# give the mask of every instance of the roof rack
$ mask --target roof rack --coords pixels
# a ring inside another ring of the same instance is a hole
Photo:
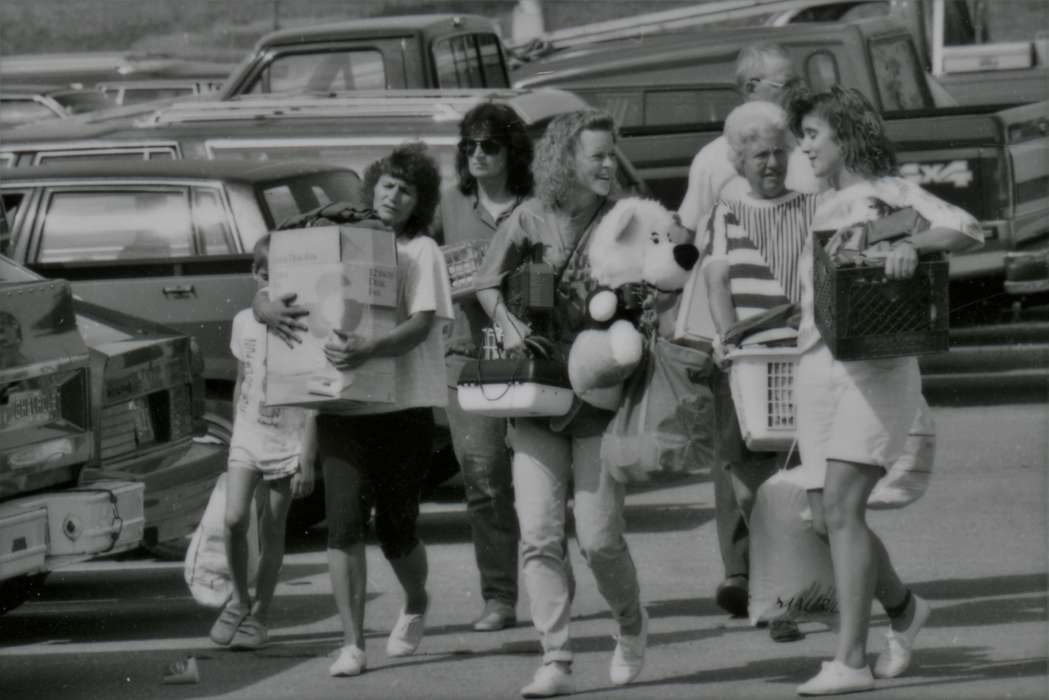
[[[436,121],[459,121],[466,112],[481,101],[496,98],[506,99],[520,94],[520,91],[467,90],[459,91],[433,90],[400,90],[396,91],[361,91],[288,96],[250,95],[226,101],[192,101],[178,102],[156,111],[134,123],[140,127],[196,122],[278,118],[283,119],[358,116],[431,118]]]

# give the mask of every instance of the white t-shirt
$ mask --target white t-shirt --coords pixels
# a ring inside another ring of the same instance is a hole
[[[302,440],[310,410],[294,407],[265,405],[266,359],[266,326],[255,320],[251,308],[237,312],[233,320],[230,347],[233,355],[241,364],[241,386],[231,442],[231,451],[241,448],[269,467],[276,470],[298,463],[302,448]]]
[[[386,413],[412,408],[447,406],[447,387],[444,357],[445,353],[444,326],[454,318],[449,278],[443,253],[433,239],[423,234],[408,240],[397,239],[398,291],[398,324],[403,322],[416,312],[435,311],[435,320],[426,338],[407,352],[395,358],[395,399],[393,403],[369,403],[338,410],[321,409],[321,412],[343,415],[356,415]]]
[[[726,137],[722,135],[701,149],[694,158],[690,167],[687,190],[678,211],[682,224],[696,231],[701,231],[706,220],[718,199],[739,199],[751,190],[745,178],[739,175],[730,159],[731,150]],[[800,148],[794,147],[790,155],[785,185],[788,190],[807,194],[819,192],[824,187],[813,173],[811,164]],[[706,241],[697,241],[696,246],[703,247]]]
[[[911,181],[896,176],[887,176],[873,180],[860,182],[840,190],[828,190],[818,195],[811,231],[834,230],[879,218],[879,209],[871,201],[877,199],[895,209],[911,207],[929,222],[930,228],[943,227],[958,231],[980,243],[985,239],[977,220],[967,212],[938,198]],[[802,315],[799,330],[799,348],[808,349],[820,339],[815,325],[813,276],[814,258],[814,236],[809,235],[799,266],[801,285],[801,307]]]

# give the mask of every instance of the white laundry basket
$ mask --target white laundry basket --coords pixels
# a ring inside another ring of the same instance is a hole
[[[743,439],[749,449],[759,451],[784,451],[790,448],[795,438],[795,406],[794,385],[799,355],[797,347],[776,347],[758,346],[742,348],[731,353],[728,357],[732,362],[729,376],[731,392]]]

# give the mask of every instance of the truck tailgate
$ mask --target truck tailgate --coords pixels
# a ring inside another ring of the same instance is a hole
[[[887,133],[897,149],[901,175],[915,182],[942,199],[966,210],[983,222],[996,221],[1007,215],[1008,197],[1004,188],[1008,182],[1008,163],[1004,150],[1004,135],[1001,124],[992,110],[982,113],[969,108],[953,108],[931,111],[899,113],[886,119]]]

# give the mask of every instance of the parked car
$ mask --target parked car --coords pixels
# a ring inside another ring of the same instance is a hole
[[[763,26],[649,36],[642,42],[627,40],[593,44],[552,55],[523,67],[515,76],[517,86],[559,86],[576,92],[590,103],[610,109],[622,125],[622,147],[662,203],[676,209],[685,193],[689,167],[694,154],[722,132],[724,116],[739,102],[731,82],[737,53],[742,46],[762,42],[778,42],[791,54],[801,77],[816,92],[838,83],[861,90],[883,113],[889,136],[897,146],[901,174],[947,201],[963,207],[982,221],[988,243],[976,253],[952,256],[950,274],[975,296],[1001,298],[1009,251],[1044,249],[1049,243],[1049,158],[1049,101],[1004,109],[994,106],[944,106],[905,26],[883,17],[844,23],[812,23],[773,27]]]
[[[113,160],[42,166],[12,170],[0,185],[0,193],[11,223],[9,240],[0,240],[0,249],[44,276],[70,279],[78,296],[101,306],[150,318],[195,338],[204,356],[204,373],[214,395],[230,396],[237,366],[228,349],[232,318],[249,304],[256,288],[250,274],[251,252],[256,240],[287,218],[334,201],[358,200],[361,182],[355,172],[325,163],[296,161],[271,163]]]
[[[0,128],[45,120],[65,118],[69,116],[111,107],[115,104],[108,97],[94,90],[44,85],[18,85],[0,87]]]
[[[153,322],[117,312],[74,298],[69,282],[45,279],[0,255],[0,556],[0,613],[21,603],[51,570],[78,561],[146,545],[157,551],[183,540],[199,520],[218,474],[225,468],[226,448],[221,439],[206,438],[201,355],[188,337]]]

